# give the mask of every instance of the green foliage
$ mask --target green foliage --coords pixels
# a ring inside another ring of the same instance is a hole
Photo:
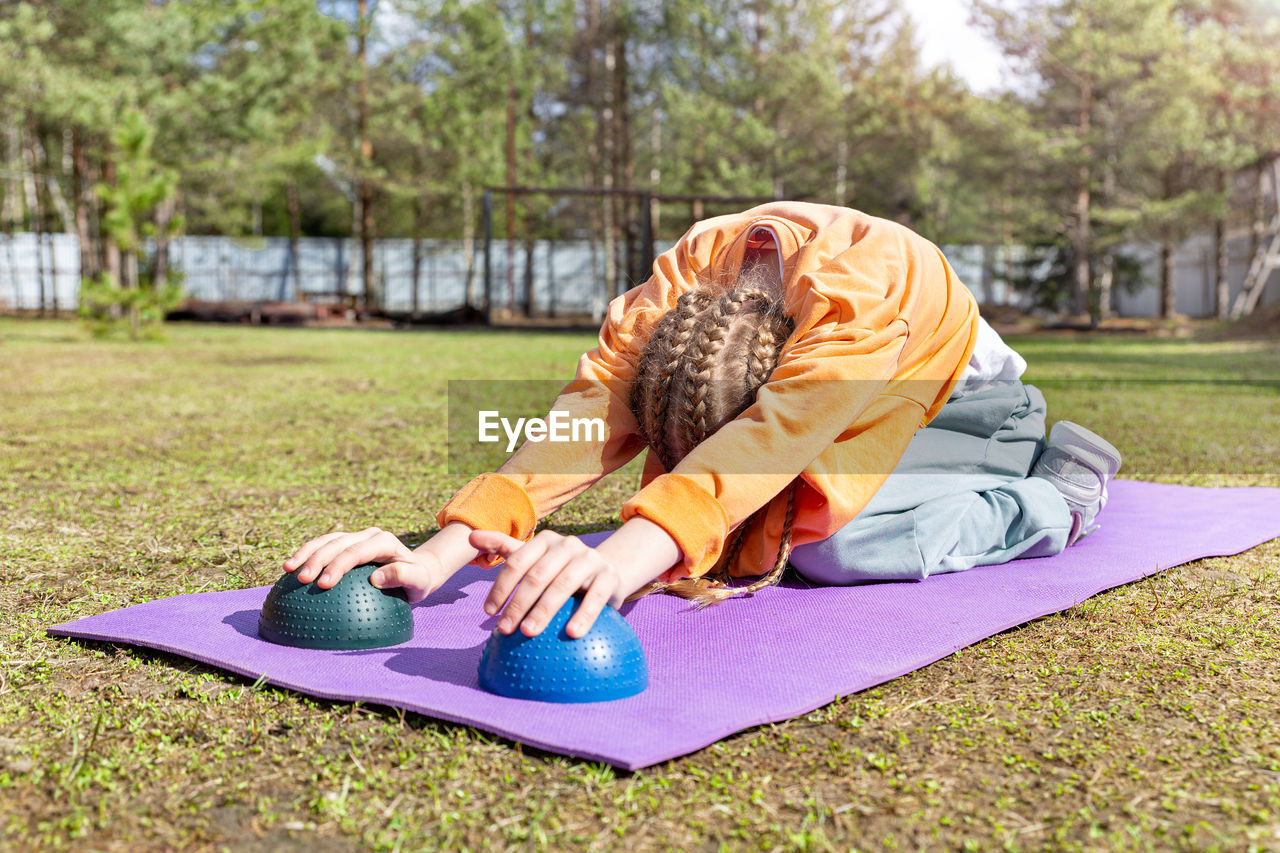
[[[76,312],[96,338],[116,337],[127,333],[132,339],[147,338],[154,339],[160,337],[159,327],[169,312],[173,311],[183,298],[183,290],[180,283],[172,279],[159,288],[150,285],[123,289],[110,273],[98,277],[81,279],[80,302]]]
[[[1055,314],[1066,309],[1072,294],[1073,252],[1070,242],[1060,241],[1025,246],[1022,256],[1009,263],[1004,277],[1008,284],[1025,295],[1025,301],[1031,308]],[[1113,273],[1113,287],[1118,291],[1134,294],[1151,283],[1144,274],[1141,259],[1131,251],[1114,249],[1109,252]],[[1096,265],[1104,259],[1100,255],[1091,259]],[[1091,298],[1099,298],[1095,292]]]
[[[139,252],[144,238],[156,236],[157,231],[151,217],[156,207],[174,194],[177,183],[177,173],[160,165],[152,153],[154,131],[140,112],[128,111],[112,135],[112,141],[117,153],[117,172],[113,183],[100,183],[95,189],[108,208],[102,219],[102,226],[120,252]],[[179,222],[170,226],[175,230],[181,226]]]
[[[370,4],[370,19],[356,23],[349,4],[293,0],[196,0],[178,4],[136,0],[63,0],[53,7],[29,1],[0,5],[0,112],[23,146],[32,135],[42,142],[49,164],[69,162],[68,139],[83,147],[84,185],[110,184],[102,231],[134,252],[151,230],[244,235],[351,234],[356,186],[372,186],[376,236],[475,237],[482,188],[507,183],[652,189],[675,194],[780,195],[848,205],[910,224],[935,241],[1046,245],[1074,238],[1092,259],[1133,241],[1174,241],[1223,217],[1240,226],[1248,206],[1230,198],[1230,175],[1271,153],[1280,128],[1280,59],[1275,9],[1237,0],[978,0],[973,13],[1007,55],[1014,78],[1006,92],[973,94],[947,69],[927,68],[913,23],[897,0],[851,4],[830,0],[673,0],[660,4],[574,0],[410,0]],[[522,236],[563,236],[575,227],[552,221],[547,200],[519,198],[515,225]],[[180,217],[160,216],[146,195],[163,191],[161,174],[172,174]],[[664,207],[659,237],[672,238],[688,225],[687,208]],[[146,176],[120,175],[140,133],[146,133]],[[369,103],[369,160],[360,148],[357,118],[362,97]],[[0,192],[17,195],[18,221],[31,219],[20,181],[0,181]],[[358,24],[368,29],[369,51],[363,66],[353,47]],[[54,174],[66,198],[76,197],[65,175]],[[20,154],[7,151],[9,172],[21,171]],[[579,220],[603,218],[603,210],[584,208]],[[508,115],[514,123],[508,164]]]
[[[978,166],[978,177],[1004,171],[1003,229],[1010,240],[1042,245],[1080,237],[1080,204],[1085,208],[1084,244],[1071,247],[1099,259],[1134,241],[1178,242],[1220,218],[1233,218],[1224,177],[1256,160],[1275,133],[1274,97],[1280,92],[1280,63],[1272,47],[1277,23],[1251,4],[1224,0],[1041,0],[1018,4],[980,0],[976,14],[1025,78],[1021,93],[1003,98],[1011,107],[1006,120],[992,119],[974,139],[990,153],[975,149],[963,168]],[[1045,279],[1045,300],[1056,305],[1058,280]],[[1002,129],[1017,149],[998,141]]]
[[[155,336],[153,329],[182,299],[182,288],[172,275],[158,284],[150,270],[139,270],[140,256],[147,238],[167,237],[181,228],[181,218],[169,220],[162,234],[153,219],[156,208],[174,195],[178,178],[175,171],[161,165],[153,155],[154,130],[140,112],[131,110],[124,114],[112,135],[112,142],[116,155],[116,171],[113,182],[99,184],[95,189],[107,208],[101,219],[102,228],[121,256],[127,281],[120,282],[110,272],[82,279],[78,312],[97,336],[110,336],[127,327],[130,337]]]

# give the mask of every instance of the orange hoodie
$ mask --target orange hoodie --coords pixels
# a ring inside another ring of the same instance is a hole
[[[581,357],[575,376],[552,407],[573,417],[600,417],[609,427],[602,442],[527,442],[494,473],[482,475],[460,490],[436,516],[440,525],[455,521],[528,539],[538,520],[635,456],[645,445],[627,401],[639,359],[653,326],[702,275],[732,282],[748,249],[749,235],[763,225],[777,234],[785,310],[796,326],[769,381],[759,389],[754,405],[703,441],[668,473],[650,451],[639,492],[623,505],[620,518],[644,517],[665,528],[684,555],[663,579],[704,574],[721,555],[731,531],[768,502],[764,523],[753,528],[732,570],[736,576],[756,575],[773,565],[784,524],[787,486],[799,475],[793,527],[794,545],[825,539],[851,520],[869,501],[901,457],[915,432],[940,411],[973,352],[978,320],[977,305],[936,246],[901,225],[846,208],[795,202],[777,202],[700,222],[655,262],[652,278],[611,302],[596,348]]]

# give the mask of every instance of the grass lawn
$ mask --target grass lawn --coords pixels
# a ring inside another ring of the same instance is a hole
[[[478,848],[1099,849],[1280,849],[1280,540],[1240,555],[1176,568],[987,640],[924,669],[789,722],[743,732],[696,754],[632,774],[528,750],[470,729],[389,710],[316,701],[159,653],[50,639],[43,630],[52,624],[165,596],[270,583],[293,546],[322,531],[380,525],[416,542],[429,532],[434,512],[465,479],[445,463],[447,378],[567,378],[592,335],[459,331],[413,333],[178,326],[160,343],[99,342],[68,322],[0,321],[0,848],[305,850]],[[1092,425],[1123,449],[1126,477],[1212,485],[1280,485],[1280,343],[1048,336],[1015,340],[1049,399],[1051,416]],[[574,531],[607,527],[639,478],[633,464],[551,518],[551,525]]]

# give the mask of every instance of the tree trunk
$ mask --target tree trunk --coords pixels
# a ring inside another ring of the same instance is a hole
[[[136,289],[139,285],[138,268],[139,270],[138,255],[138,250],[131,249],[126,251],[122,252],[122,268],[123,286],[128,289]]]
[[[14,239],[12,223],[7,220],[4,227],[7,268],[9,273],[13,307],[17,308],[21,300],[21,286],[17,272],[16,255],[14,248]]]
[[[660,190],[661,182],[661,174],[660,161],[662,148],[661,144],[662,130],[660,117],[655,117],[651,131],[651,148],[653,160],[649,176],[649,183],[651,191],[656,194]],[[655,198],[650,198],[650,211],[646,211],[651,223],[649,235],[650,239],[656,240],[661,226],[660,216],[661,212],[661,203]],[[653,257],[654,250],[652,244],[644,248],[645,257]],[[651,274],[651,270],[645,270],[646,278]]]
[[[19,130],[17,124],[10,124],[6,129],[6,153],[5,166],[9,183],[4,196],[3,217],[7,233],[11,234],[24,215],[20,172],[22,172]]]
[[[616,185],[617,154],[616,105],[614,101],[614,90],[609,84],[617,72],[616,41],[613,33],[614,25],[612,21],[608,24],[609,30],[604,37],[605,50],[604,59],[605,82],[601,87],[601,99],[602,107],[600,120],[602,134],[601,157],[602,161],[601,176],[606,195],[602,199],[604,273],[606,301],[614,299],[620,291],[617,273],[617,251],[615,239],[617,231],[617,208],[612,192]]]
[[[1114,275],[1114,255],[1108,250],[1102,259],[1098,282],[1096,297],[1096,304],[1093,314],[1095,327],[1110,318]]]
[[[847,164],[849,152],[848,140],[842,136],[837,143],[835,183],[835,204],[842,206],[846,205],[847,195],[848,171]]]
[[[606,300],[611,300],[618,295],[618,283],[616,257],[614,205],[612,194],[607,194],[601,197],[602,227],[602,239],[603,273],[605,284]],[[606,188],[611,189],[611,179],[606,177]]]
[[[478,306],[478,295],[475,291],[477,285],[475,273],[475,241],[476,237],[475,216],[475,189],[471,181],[465,181],[462,186],[462,215],[463,221],[462,244],[465,268],[464,301],[466,307]]]
[[[627,43],[628,22],[621,17],[627,13],[621,9],[615,11],[611,34],[615,63],[613,98],[615,122],[615,186],[620,186],[629,193],[635,190],[635,172],[631,143],[631,119],[629,107],[629,66],[627,54]],[[624,250],[625,261],[622,266],[631,281],[643,280],[636,258],[639,254],[635,200],[629,195],[618,200],[615,216],[621,227],[625,241]]]
[[[347,247],[347,275],[344,299],[348,308],[355,308],[357,301],[363,298],[363,285],[359,293],[352,293],[351,289],[358,272],[358,267],[361,259],[358,251],[362,218],[361,208],[362,204],[358,194],[352,199],[352,209],[351,236],[350,243]]]
[[[8,180],[5,189],[3,207],[0,211],[0,217],[3,221],[0,225],[6,237],[7,270],[9,275],[14,308],[18,307],[21,297],[21,286],[19,281],[14,248],[14,233],[18,219],[21,213],[20,184],[17,175],[20,170],[17,160],[17,128],[11,124],[7,129],[6,138],[5,164]]]
[[[80,271],[81,277],[85,279],[95,279],[100,272],[97,247],[93,244],[93,236],[90,229],[90,219],[93,208],[92,182],[88,173],[88,162],[84,149],[83,131],[72,130],[72,184],[75,203],[74,216],[76,233],[79,241]]]
[[[703,178],[705,150],[705,137],[699,133],[694,144],[694,154],[689,183],[692,191],[696,196],[690,204],[690,216],[695,223],[704,219],[704,203],[699,194],[703,192],[704,182]]]
[[[56,252],[57,248],[57,233],[48,233],[46,236],[49,249],[49,257],[51,306],[52,316],[57,317],[60,312],[58,296],[58,268]]]
[[[1090,140],[1093,92],[1091,79],[1085,78],[1080,85],[1080,96],[1077,131],[1082,144],[1081,161],[1077,174],[1074,225],[1072,232],[1073,266],[1074,270],[1072,311],[1078,316],[1089,312],[1089,290],[1091,282],[1090,261],[1090,192],[1091,172],[1090,159],[1092,155]]]
[[[43,188],[47,204],[43,207],[51,219],[55,212],[62,222],[61,232],[70,233],[74,227],[74,215],[64,196],[59,181],[48,156],[48,146],[44,145],[39,136],[37,135],[32,138],[41,173],[38,185]],[[58,230],[56,224],[53,231],[47,233],[54,233]]]
[[[1265,233],[1280,222],[1280,156],[1271,156],[1267,161],[1270,171],[1269,181],[1272,199],[1276,207],[1276,213],[1271,226],[1266,225],[1262,219],[1261,200],[1266,190],[1266,174],[1259,163],[1259,178],[1255,197],[1253,246],[1254,252],[1248,273],[1232,308],[1232,317],[1239,317],[1252,313],[1257,307],[1266,288],[1267,279],[1280,261],[1280,232]]]
[[[1229,264],[1229,246],[1226,238],[1225,217],[1220,215],[1215,219],[1213,232],[1214,250],[1215,315],[1220,321],[1229,318],[1230,308],[1230,285],[1228,276]]]
[[[1171,319],[1175,316],[1176,296],[1174,286],[1174,261],[1175,245],[1171,240],[1165,239],[1161,244],[1160,306],[1159,315],[1161,319]]]
[[[103,263],[106,271],[113,279],[117,286],[121,285],[123,278],[122,271],[121,254],[119,248],[109,235],[101,241],[104,252]],[[104,184],[114,185],[116,177],[116,170],[114,162],[108,157],[103,162],[101,169]]]
[[[534,260],[536,244],[533,239],[526,238],[524,242],[525,253],[524,286],[524,296],[522,308],[522,313],[529,318],[533,318],[535,310],[535,296],[534,292],[535,278]]]
[[[610,147],[609,138],[610,123],[608,105],[609,95],[606,75],[603,82],[600,74],[596,46],[605,44],[606,35],[602,29],[600,0],[587,0],[585,8],[585,32],[582,40],[586,48],[586,62],[584,86],[594,125],[594,133],[587,139],[587,152],[590,186],[594,188],[604,188],[612,183],[611,167],[606,153]],[[600,199],[600,220],[603,224],[603,278],[605,282],[606,300],[610,298],[613,290],[611,257],[612,253],[612,201],[606,196]],[[596,267],[597,255],[596,240],[590,242],[590,261],[593,274]]]
[[[995,305],[994,290],[995,268],[995,246],[985,242],[981,247],[981,285],[982,295],[980,304]]]
[[[374,259],[374,227],[372,189],[372,183],[366,180],[361,184],[360,225],[360,238],[362,265],[364,284],[365,311],[378,311],[382,303],[381,284],[377,278]]]
[[[125,288],[135,290],[138,286],[138,258],[136,250],[129,250],[122,253],[122,268]],[[135,298],[130,301],[129,317],[131,337],[135,338],[139,336],[141,325],[140,308],[139,301]]]
[[[372,143],[368,129],[370,110],[368,94],[367,38],[370,24],[368,5],[368,0],[358,0],[358,56],[360,74],[358,86],[358,133],[360,149],[360,167],[361,171],[359,183],[360,207],[360,238],[363,267],[364,289],[363,298],[365,311],[375,310],[381,306],[380,293],[375,280],[374,251],[373,185],[371,175],[373,155]]]
[[[585,12],[585,30],[582,41],[586,48],[584,89],[596,130],[587,140],[587,152],[590,186],[594,188],[602,186],[601,167],[601,156],[603,125],[602,119],[604,99],[599,90],[596,45],[600,44],[599,0],[587,0]]]
[[[90,158],[85,175],[88,185],[86,192],[89,204],[89,222],[91,262],[97,278],[102,278],[107,272],[105,264],[107,240],[104,238],[102,221],[104,208],[104,203],[96,191],[95,186],[96,181],[105,179],[100,162],[96,163]]]
[[[1090,303],[1092,328],[1096,328],[1111,317],[1115,266],[1114,243],[1115,236],[1114,231],[1103,247],[1102,268],[1096,277],[1096,292],[1091,295]],[[1103,204],[1114,204],[1117,197],[1116,169],[1104,156],[1101,177],[1101,191]]]
[[[423,254],[423,240],[422,233],[425,216],[425,203],[420,195],[414,199],[413,208],[412,239],[411,303],[411,316],[418,317],[420,310],[420,282]],[[419,167],[417,174],[421,174],[421,163]]]
[[[1249,258],[1255,257],[1261,245],[1267,228],[1265,202],[1267,175],[1264,161],[1260,159],[1255,168],[1255,175],[1251,197],[1251,218],[1250,239],[1248,253]],[[1280,194],[1280,186],[1275,189]]]
[[[172,195],[158,202],[154,215],[156,229],[155,240],[155,253],[152,271],[152,290],[158,292],[166,286],[169,267],[169,253],[171,238],[170,230],[175,210],[176,196]]]
[[[46,148],[42,143],[39,135],[33,126],[31,140],[36,176],[36,196],[40,203],[39,208],[51,219],[55,210],[63,216],[65,228],[70,228],[70,211],[61,195],[53,175]],[[55,318],[59,314],[57,265],[55,256],[57,227],[54,223],[53,230],[43,228],[37,238],[37,257],[43,273],[43,255],[46,244],[48,248],[48,285],[49,309]],[[44,199],[40,200],[40,192],[43,187]]]
[[[516,152],[516,136],[517,94],[513,68],[508,83],[506,94],[506,138],[505,143],[506,171],[505,218],[505,275],[507,287],[507,310],[511,312],[515,310],[514,250],[516,206],[513,189],[516,184],[517,157]]]
[[[1089,166],[1081,166],[1076,192],[1075,213],[1075,220],[1072,232],[1073,274],[1072,311],[1076,316],[1088,313],[1089,286],[1091,275],[1089,256],[1090,246],[1090,230],[1089,226],[1090,204],[1088,183],[1089,177]]]
[[[293,302],[304,302],[299,266],[300,260],[300,247],[301,215],[296,183],[293,179],[286,183],[286,198],[289,234],[289,266],[291,274],[293,291]]]
[[[28,136],[25,152],[27,170],[24,182],[27,195],[28,207],[31,213],[31,231],[35,237],[38,307],[40,316],[45,316],[47,309],[47,297],[43,258],[43,225],[41,201],[38,187],[39,165],[34,144],[34,124],[28,127]]]

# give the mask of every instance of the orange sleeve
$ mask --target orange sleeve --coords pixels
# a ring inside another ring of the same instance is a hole
[[[646,315],[666,310],[653,300],[653,289],[647,286],[631,290],[611,302],[597,347],[580,358],[575,378],[561,391],[550,409],[573,418],[601,418],[606,426],[602,440],[593,435],[574,442],[526,441],[493,474],[483,474],[466,485],[436,515],[439,525],[459,520],[474,528],[504,531],[517,539],[527,539],[540,519],[637,455],[644,446],[627,399],[643,344],[636,327]]]
[[[492,475],[481,475],[466,486],[437,513],[436,520],[442,526],[450,521],[462,521],[473,527],[506,531],[515,538],[527,539],[539,520],[636,456],[646,446],[628,402],[642,350],[654,325],[696,278],[696,272],[720,246],[718,240],[728,216],[701,222],[655,261],[653,276],[646,282],[611,301],[595,348],[581,357],[573,380],[561,392],[551,408],[575,418],[603,418],[607,427],[602,441],[526,442]],[[710,228],[713,232],[709,239],[695,239],[695,235]]]
[[[895,415],[891,420],[895,436],[887,439],[883,427],[865,430],[865,440],[859,442],[861,421],[885,421],[876,400],[903,370],[913,317],[943,317],[952,298],[946,275],[926,241],[911,239],[902,227],[883,222],[870,225],[814,271],[801,275],[787,295],[787,315],[797,318],[797,326],[770,380],[758,390],[756,403],[693,449],[670,473],[656,477],[623,507],[622,518],[642,516],[664,527],[682,547],[684,572],[694,577],[706,572],[720,556],[730,531],[781,492],[840,437],[846,452],[862,452],[866,469],[890,472],[919,424],[924,407],[909,405],[906,420]],[[970,330],[960,332],[961,347],[941,350],[930,370],[913,370],[917,376],[929,376],[930,398],[959,375]],[[840,519],[827,518],[827,523],[846,523],[861,507],[845,506]]]

